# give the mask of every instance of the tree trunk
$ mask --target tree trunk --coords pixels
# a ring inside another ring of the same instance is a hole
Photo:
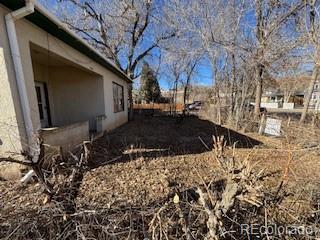
[[[130,83],[128,89],[129,106],[128,120],[131,121],[132,121],[134,116],[133,107],[133,98],[132,93],[133,87],[133,83]]]
[[[318,61],[319,57],[318,39],[315,30],[315,17],[316,13],[315,6],[316,1],[314,0],[310,2],[310,9],[309,13],[310,29],[311,27],[310,33],[311,39],[314,44],[316,48],[315,55],[314,54],[315,59],[312,76],[309,85],[306,95],[304,98],[304,107],[301,115],[300,122],[301,124],[305,121],[308,111],[309,106],[313,91],[315,82],[316,82],[318,75]]]
[[[232,54],[232,75],[231,79],[230,94],[230,100],[229,117],[228,115],[229,120],[229,124],[233,123],[232,122],[233,116],[235,105],[235,98],[234,94],[235,90],[236,74],[236,67],[235,56],[236,55]]]
[[[290,98],[292,94],[290,93],[292,92],[287,92],[289,93],[285,93],[284,96],[284,103],[289,103]]]
[[[318,73],[319,73],[318,66],[319,65],[315,64],[313,70],[312,76],[309,85],[308,90],[304,99],[304,107],[301,115],[300,122],[301,123],[303,123],[304,122],[307,115],[310,102],[315,83],[317,81]]]
[[[187,95],[188,88],[187,85],[184,87],[184,94],[183,99],[184,107],[186,105]]]
[[[191,71],[190,75],[188,75],[186,84],[184,88],[184,97],[183,95],[184,107],[187,101],[188,99],[189,101],[189,92],[188,94],[190,83],[191,77],[191,73],[192,73]]]
[[[243,78],[242,76],[239,80],[239,85],[237,86],[242,86],[242,88],[241,89],[237,89],[237,91],[235,95],[236,96],[235,103],[235,129],[238,130],[239,124],[239,119],[243,117],[243,112],[245,100],[246,99],[244,96],[244,92],[243,88],[244,88]]]
[[[256,23],[256,37],[259,43],[258,48],[257,55],[257,59],[260,59],[263,55],[264,38],[263,25],[263,7],[262,0],[256,0],[255,3]],[[256,85],[255,103],[254,112],[254,118],[257,120],[260,114],[260,108],[262,92],[262,88],[263,80],[262,81],[263,65],[259,62],[257,62],[255,77]]]
[[[261,103],[262,91],[263,79],[262,81],[263,66],[260,64],[257,65],[256,74],[256,90],[255,99],[254,116],[256,120],[259,117],[260,113],[260,107]]]
[[[217,89],[217,94],[216,92],[217,96],[216,95],[217,99],[217,104],[216,102],[217,106],[217,119],[218,117],[217,121],[220,126],[221,124],[221,103],[219,91],[219,86]]]
[[[174,100],[174,115],[176,115],[177,111],[177,101],[178,87],[178,79],[176,79],[175,82],[174,93],[175,91]]]
[[[216,65],[217,67],[216,58],[213,62],[212,66],[212,70],[214,74],[214,78],[212,82],[215,92],[215,100],[216,116],[215,122],[217,122],[220,126],[222,122],[221,117],[221,107],[220,90],[220,84],[218,80],[218,71]]]

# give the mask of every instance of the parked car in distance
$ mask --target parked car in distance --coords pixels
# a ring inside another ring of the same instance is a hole
[[[254,111],[255,105],[251,103],[246,103],[248,104],[244,104],[246,105],[244,106],[247,111],[252,112]],[[267,113],[267,109],[264,107],[260,107],[260,112],[261,114],[265,114]]]
[[[185,108],[188,110],[192,111],[193,110],[200,110],[202,105],[202,102],[200,101],[195,101],[191,104],[186,104]]]

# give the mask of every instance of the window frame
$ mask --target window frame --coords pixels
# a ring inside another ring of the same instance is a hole
[[[121,85],[115,82],[112,82],[113,101],[113,107],[114,113],[116,113],[123,112],[125,108],[124,97],[124,86]],[[117,87],[117,96],[115,96],[114,86],[115,87]],[[119,87],[121,90],[121,95],[119,100],[119,98]],[[116,105],[116,101],[117,103],[117,108]]]

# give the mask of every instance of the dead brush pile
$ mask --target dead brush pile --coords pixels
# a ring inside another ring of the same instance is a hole
[[[290,121],[290,118],[288,121],[284,122],[282,129],[283,136],[285,137],[287,142],[293,145],[297,148],[320,148],[320,130],[319,126],[312,124],[299,124],[298,122],[294,121]]]
[[[65,180],[54,185],[54,195],[42,199],[39,194],[36,202],[31,199],[28,208],[19,207],[19,200],[12,212],[6,216],[0,216],[0,239],[154,239],[215,239],[314,239],[318,236],[319,220],[319,210],[318,201],[319,197],[316,193],[309,196],[306,192],[297,193],[293,196],[287,186],[288,180],[287,176],[290,162],[283,172],[282,177],[275,188],[269,188],[265,186],[266,179],[273,178],[272,174],[264,172],[258,162],[253,163],[247,158],[239,158],[231,152],[225,150],[225,143],[223,137],[214,138],[214,144],[211,156],[211,161],[217,162],[221,173],[219,176],[212,176],[209,182],[199,173],[200,184],[188,189],[181,189],[177,186],[167,197],[150,203],[144,206],[140,205],[112,206],[96,207],[92,209],[76,206],[75,195],[69,194],[64,186],[77,186],[74,175],[80,173],[79,168],[83,164],[75,163],[70,169],[63,179]],[[42,188],[38,187],[32,190],[37,191]]]

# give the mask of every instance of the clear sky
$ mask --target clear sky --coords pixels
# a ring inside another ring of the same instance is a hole
[[[191,84],[210,86],[214,81],[214,79],[211,66],[208,60],[203,59],[199,65],[196,68],[194,76],[193,76]],[[243,22],[246,27],[242,29],[244,29],[244,34],[252,40],[255,41],[255,33],[256,32],[252,31],[255,27],[256,22],[255,13],[254,9],[249,9],[243,16]],[[171,76],[165,73],[167,69],[164,67],[158,76],[159,82],[162,89],[168,89],[171,87],[169,83],[173,82]],[[145,60],[154,68],[158,68],[158,61],[157,56],[160,55],[159,49],[153,49],[152,53],[153,57],[148,56]],[[58,0],[37,0],[50,10],[52,11]],[[141,48],[144,49],[148,48],[150,45],[150,41],[149,37],[145,37],[142,41]],[[224,65],[225,61],[224,56],[220,59],[219,66],[220,64]],[[123,58],[121,62],[124,66],[128,59]],[[72,6],[70,10],[68,7],[68,11],[72,11]],[[152,34],[150,34],[150,38],[152,38]],[[153,31],[154,29],[148,30]],[[159,0],[157,1],[163,1]]]
[[[203,85],[212,85],[212,76],[211,67],[204,61],[202,61],[197,67],[195,72],[196,72],[192,80],[193,85],[194,84]],[[169,89],[170,87],[168,83],[170,82],[167,75],[166,77],[165,74],[159,74],[159,83],[161,88],[164,89]],[[49,10],[53,11],[54,13],[54,7],[56,3],[56,0],[38,0],[39,2]],[[157,55],[159,51],[160,50],[156,49],[152,52]],[[148,61],[152,61],[154,60],[148,59],[146,60]]]

